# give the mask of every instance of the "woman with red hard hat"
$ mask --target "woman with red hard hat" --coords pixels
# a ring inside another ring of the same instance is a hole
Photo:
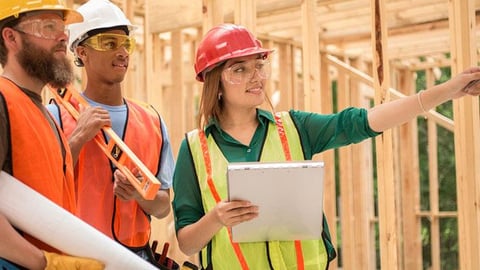
[[[199,47],[196,55],[195,70],[197,75],[196,79],[202,82],[204,81],[204,74],[220,63],[232,58],[251,55],[260,54],[261,58],[265,59],[272,50],[270,50],[263,48],[261,42],[254,37],[248,30],[243,27],[235,25],[224,24],[213,29],[207,33]]]
[[[274,241],[247,243],[233,243],[228,228],[257,217],[261,209],[247,201],[227,201],[226,172],[227,164],[232,162],[306,160],[323,151],[355,143],[379,135],[383,131],[406,122],[442,103],[468,94],[478,96],[480,92],[480,86],[469,82],[480,79],[480,68],[475,67],[468,69],[446,82],[419,93],[368,109],[360,108],[348,108],[334,114],[324,114],[295,110],[284,112],[275,112],[272,105],[271,112],[258,107],[268,99],[263,88],[270,75],[269,50],[262,47],[261,43],[244,27],[231,24],[224,24],[212,28],[205,36],[198,46],[195,65],[196,79],[204,83],[199,111],[198,128],[187,133],[179,151],[173,181],[174,195],[173,206],[179,247],[187,256],[199,253],[203,269],[327,269],[330,261],[336,256],[329,234],[326,219],[324,219],[324,230],[322,240]]]

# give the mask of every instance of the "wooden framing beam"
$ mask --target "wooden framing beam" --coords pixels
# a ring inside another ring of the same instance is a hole
[[[235,2],[234,15],[234,20],[235,24],[243,25],[253,33],[256,34],[256,5],[255,0],[236,0]]]
[[[223,0],[202,0],[202,17],[203,15],[202,24],[202,31],[203,35],[202,36],[209,30],[216,25],[220,24],[224,22],[223,5]]]
[[[170,101],[175,101],[176,110],[168,113],[170,137],[175,138],[183,138],[186,130],[186,114],[185,116],[186,109],[185,105],[186,103],[185,99],[184,72],[183,59],[184,61],[183,50],[183,36],[181,31],[172,31],[172,58],[171,62],[172,68],[171,67],[172,86],[169,90],[168,96]],[[172,149],[179,149],[180,144],[179,140],[172,141]]]
[[[391,130],[386,130],[380,135],[376,137],[377,153],[377,176],[378,195],[379,225],[381,264],[381,269],[400,269],[398,256],[399,252],[397,244],[398,239],[397,216],[397,195],[395,187],[395,178],[393,164],[393,138]],[[372,53],[375,57],[372,60],[373,66],[375,97],[375,104],[378,105],[390,101],[390,91],[388,91],[390,82],[387,49],[386,14],[384,1],[380,0],[371,0],[372,32]]]
[[[333,149],[322,153],[317,157],[322,160],[327,164],[332,164],[329,166],[325,166],[324,179],[325,194],[324,199],[324,211],[329,223],[328,223],[333,244],[336,245],[338,232],[337,231],[337,225],[338,221],[337,216],[337,203],[336,180],[335,163],[335,153]],[[320,54],[321,59],[320,74],[321,79],[320,83],[322,91],[321,110],[322,113],[327,114],[333,113],[333,94],[331,90],[331,86],[332,82],[330,78],[329,73],[325,51]],[[336,270],[338,267],[338,260],[331,261],[330,267],[332,270]]]
[[[315,17],[314,9],[316,0],[304,0],[301,6],[302,33],[303,55],[302,53],[303,70],[304,96],[305,103],[304,104],[304,110],[308,111],[317,112],[321,111],[320,104],[321,106],[320,81],[320,60],[318,32],[314,21]]]
[[[340,205],[341,209],[340,214],[340,220],[342,240],[342,253],[343,263],[342,267],[346,269],[355,269],[355,267],[360,267],[357,269],[363,269],[362,266],[358,265],[358,258],[355,243],[356,243],[355,226],[357,226],[356,217],[354,210],[354,206],[356,202],[354,196],[355,183],[353,175],[353,158],[352,147],[342,147],[338,149],[339,159],[338,165],[339,167]],[[352,106],[350,94],[351,92],[349,80],[349,76],[344,72],[339,72],[337,82],[337,105],[340,110]]]
[[[457,186],[458,221],[460,265],[461,270],[471,270],[480,269],[480,154],[480,124],[479,97],[464,97],[454,101],[455,143]],[[475,0],[450,0],[449,4],[450,16],[450,26],[452,42],[452,74],[456,74],[468,67],[476,64],[478,58],[476,47],[474,43],[475,21],[474,10]]]
[[[400,169],[400,183],[401,205],[400,220],[403,240],[402,253],[404,269],[422,269],[422,256],[421,227],[420,218],[415,215],[420,209],[420,195],[419,162],[418,139],[418,130],[417,119],[413,119],[407,123],[398,127],[399,138],[398,142],[398,146]],[[415,93],[415,79],[412,71],[406,69],[402,69],[397,72],[398,77],[396,85],[398,89],[403,89],[402,93],[406,95],[411,95]],[[412,256],[412,254],[417,254],[421,256]]]

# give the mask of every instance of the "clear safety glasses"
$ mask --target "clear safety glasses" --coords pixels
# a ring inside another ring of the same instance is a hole
[[[60,36],[65,34],[68,38],[69,32],[65,26],[65,22],[60,19],[36,19],[34,20],[27,20],[19,23],[14,29],[19,32],[24,34],[28,34],[40,38],[54,40],[59,38]]]
[[[270,63],[268,60],[260,59],[256,59],[243,62],[236,63],[227,68],[223,70],[222,74],[224,81],[228,82],[231,84],[240,84],[245,83],[253,79],[253,76],[257,75],[261,79],[269,79],[271,72]]]
[[[92,36],[82,43],[98,51],[113,51],[123,46],[129,54],[132,54],[135,48],[135,39],[126,35],[106,33],[103,33]]]

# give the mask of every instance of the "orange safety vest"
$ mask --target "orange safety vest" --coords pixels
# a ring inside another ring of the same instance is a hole
[[[9,136],[12,161],[12,175],[47,198],[68,211],[74,213],[76,206],[72,159],[67,140],[59,129],[59,134],[66,151],[64,160],[62,155],[62,151],[56,135],[52,129],[50,124],[38,107],[32,101],[19,87],[9,80],[0,76],[0,94],[2,94],[6,102],[6,106],[8,113],[8,119],[10,130]],[[56,251],[52,247],[31,236],[24,234],[26,239],[39,248],[49,251]]]
[[[151,230],[150,223],[150,216],[146,214],[136,201],[123,201],[115,197],[113,193],[114,178],[113,174],[114,168],[111,162],[95,142],[95,140],[91,140],[83,146],[75,168],[78,202],[78,209],[77,214],[80,218],[93,226],[111,238],[130,248],[141,248],[148,244]],[[129,147],[154,175],[158,173],[161,159],[162,139],[160,120],[158,113],[148,105],[127,101],[127,120],[123,140]],[[76,125],[76,121],[61,105],[61,125],[68,138]],[[106,142],[106,136],[103,131],[96,135],[101,136]],[[132,170],[135,166],[128,162],[124,164]],[[73,106],[79,106],[73,101]]]

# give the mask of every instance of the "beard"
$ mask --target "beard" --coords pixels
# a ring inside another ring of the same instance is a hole
[[[54,53],[58,48],[64,48],[65,44],[59,44],[50,51],[35,45],[34,43],[22,37],[23,49],[17,54],[17,59],[27,74],[38,79],[46,84],[48,83],[55,88],[65,88],[73,79],[73,69],[69,60],[67,57],[62,57],[61,59],[55,58]]]

